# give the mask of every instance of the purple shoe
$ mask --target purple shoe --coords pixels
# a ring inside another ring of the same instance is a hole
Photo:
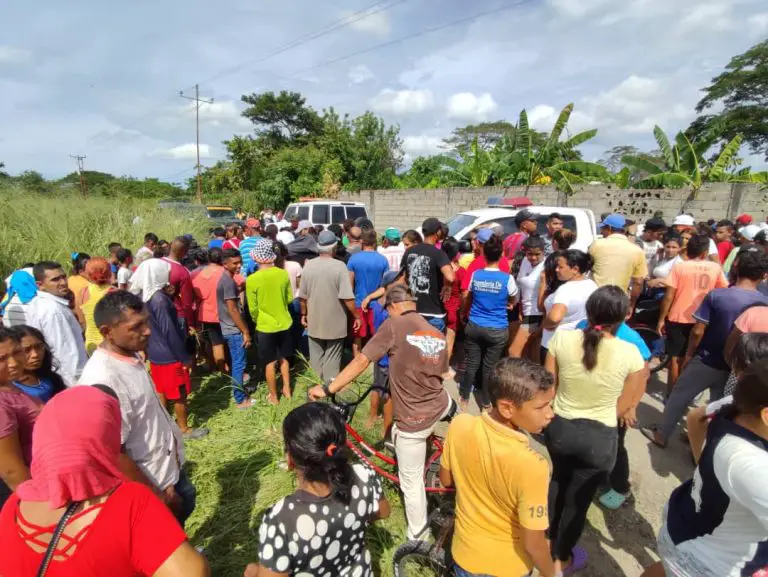
[[[586,567],[588,558],[587,552],[578,546],[573,548],[572,553],[572,562],[563,572],[563,576],[566,577],[573,575]]]

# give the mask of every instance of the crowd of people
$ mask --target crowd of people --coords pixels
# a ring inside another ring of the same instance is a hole
[[[287,466],[296,472],[297,491],[268,509],[259,528],[259,561],[245,568],[245,576],[372,574],[372,558],[365,545],[366,526],[391,514],[378,475],[348,458],[344,422],[322,399],[345,388],[373,365],[374,390],[367,425],[383,419],[384,440],[396,454],[409,539],[429,539],[424,472],[428,439],[440,421],[449,421],[439,480],[456,491],[456,515],[451,550],[457,576],[523,576],[535,569],[544,577],[575,574],[588,565],[587,553],[578,545],[594,497],[607,509],[620,509],[632,495],[629,460],[624,441],[646,389],[653,352],[630,324],[639,300],[659,303],[658,329],[670,358],[661,424],[642,423],[641,432],[663,450],[694,400],[708,390],[710,403],[687,414],[688,438],[698,468],[669,498],[658,540],[659,563],[646,569],[646,577],[756,575],[768,566],[768,496],[760,479],[768,437],[768,227],[743,214],[734,221],[697,223],[691,215],[678,215],[670,225],[657,215],[639,227],[619,214],[602,215],[599,237],[585,253],[572,247],[576,237],[558,213],[549,214],[540,235],[535,207],[517,212],[513,235],[494,222],[471,231],[469,255],[438,218],[426,218],[419,231],[388,228],[379,235],[367,218],[324,227],[297,220],[280,229],[269,214],[214,231],[206,247],[188,235],[166,242],[149,232],[135,253],[115,242],[105,248],[106,257],[72,253],[70,274],[56,261],[31,263],[10,274],[0,311],[0,538],[0,575],[154,575],[160,577],[209,575],[207,560],[188,543],[182,527],[195,508],[196,490],[185,470],[184,445],[210,433],[187,422],[192,370],[227,373],[238,411],[256,406],[255,383],[266,382],[266,403],[277,404],[293,396],[292,368],[304,354],[318,384],[309,390],[310,402],[292,410],[282,424]],[[455,400],[444,385],[451,377],[459,383]],[[473,395],[482,414],[468,414]],[[531,443],[532,434],[547,450]]]

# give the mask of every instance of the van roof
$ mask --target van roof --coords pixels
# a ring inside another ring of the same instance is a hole
[[[571,215],[584,212],[584,208],[546,206],[532,205],[532,206],[517,208],[512,207],[506,208],[497,207],[491,208],[483,208],[472,210],[463,211],[460,213],[477,217],[503,218],[501,217],[509,216],[510,212],[516,213],[524,208],[535,214],[550,214],[556,212],[566,215]]]
[[[331,204],[347,206],[365,206],[365,203],[354,202],[342,201],[335,199],[320,199],[316,200],[311,200],[295,202],[290,203],[288,206],[301,205],[328,204]]]

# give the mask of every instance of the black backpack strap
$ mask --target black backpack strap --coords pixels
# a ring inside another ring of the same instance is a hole
[[[57,546],[62,534],[65,529],[67,524],[80,504],[80,502],[72,502],[67,508],[58,523],[55,529],[37,573],[35,577],[43,577],[46,573],[49,565],[55,554]]]

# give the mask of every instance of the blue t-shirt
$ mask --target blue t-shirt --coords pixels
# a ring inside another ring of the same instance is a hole
[[[47,379],[41,378],[39,384],[36,386],[31,386],[22,384],[15,381],[13,382],[14,386],[28,395],[38,399],[43,403],[47,403],[52,398],[54,391],[53,383]]]
[[[615,337],[636,346],[640,353],[644,361],[648,361],[652,356],[650,350],[641,336],[633,329],[623,322],[619,327],[615,335]],[[578,330],[583,330],[587,328],[588,324],[588,320],[582,320],[574,327]]]
[[[354,289],[356,307],[360,307],[363,300],[380,287],[383,275],[389,270],[389,266],[387,258],[375,251],[362,251],[354,254],[349,260],[347,267],[349,271],[354,272],[355,276]]]
[[[509,324],[507,313],[507,306],[509,297],[517,296],[518,289],[514,279],[510,274],[503,272],[498,269],[490,269],[486,268],[473,273],[469,283],[469,290],[472,295],[472,303],[469,316],[469,321],[484,328],[507,329]]]
[[[768,297],[756,290],[750,290],[737,287],[731,287],[714,290],[707,294],[698,309],[694,314],[694,319],[707,325],[702,339],[696,352],[704,364],[712,368],[727,371],[729,367],[722,356],[726,341],[733,327],[735,321],[748,307],[756,305],[768,305]]]
[[[372,318],[374,333],[378,331],[380,327],[389,317],[389,315],[385,308],[381,306],[377,299],[369,304],[369,307],[372,312]],[[378,362],[379,367],[389,367],[389,362],[388,355],[384,355]]]
[[[215,238],[211,240],[210,239],[208,246],[209,249],[214,248],[220,248],[220,250],[223,246],[224,240],[225,239]]]

